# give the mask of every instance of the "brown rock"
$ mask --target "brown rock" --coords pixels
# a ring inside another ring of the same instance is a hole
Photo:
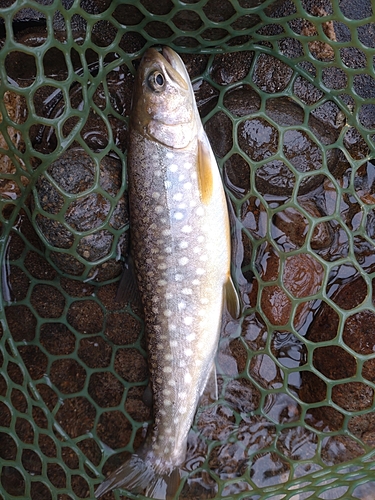
[[[324,274],[324,270],[321,264],[312,256],[308,254],[302,253],[287,257],[284,262],[282,278],[280,274],[280,257],[271,246],[264,254],[260,275],[262,282],[277,281],[282,282],[283,286],[277,283],[275,285],[269,284],[262,285],[256,281],[250,296],[251,304],[255,304],[257,292],[261,294],[260,304],[263,312],[272,325],[280,327],[288,324],[290,320],[292,311],[292,302],[285,290],[289,291],[296,299],[301,298],[316,294],[320,289]],[[312,304],[310,300],[298,304],[295,312],[293,325],[298,330],[304,322]]]

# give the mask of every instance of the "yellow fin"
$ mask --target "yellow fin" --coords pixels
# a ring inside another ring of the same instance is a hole
[[[235,319],[239,318],[240,313],[240,304],[237,292],[234,286],[231,276],[229,275],[228,279],[224,286],[224,298],[228,312]]]
[[[208,139],[204,131],[200,135],[198,139],[198,153],[197,166],[198,182],[200,194],[200,198],[203,204],[207,204],[210,202],[213,192],[213,175],[212,170],[214,161],[216,165],[216,163]]]

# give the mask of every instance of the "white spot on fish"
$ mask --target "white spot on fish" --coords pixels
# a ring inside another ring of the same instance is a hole
[[[170,385],[171,387],[175,387],[175,385],[176,385],[174,380],[172,377],[170,380],[169,378],[168,385]]]
[[[162,174],[163,173],[159,170],[155,170],[154,173],[154,174],[156,177],[160,177]]]
[[[205,273],[205,269],[201,268],[197,268],[196,270],[196,274],[199,275],[204,275]]]
[[[172,392],[168,389],[164,389],[163,392],[163,393],[165,396],[169,396],[171,393]]]
[[[170,189],[172,185],[172,182],[168,180],[165,180],[164,183],[164,185],[166,189]]]
[[[167,268],[167,265],[164,263],[159,264],[157,267],[159,268],[157,269],[164,270]]]
[[[192,164],[188,162],[187,162],[185,163],[184,164],[184,168],[189,169],[192,167]]]
[[[158,280],[158,285],[161,286],[165,286],[167,283],[167,281],[162,279],[160,280]]]
[[[183,276],[182,274],[175,274],[175,281],[182,281],[184,277]]]
[[[191,377],[190,373],[186,373],[184,377],[185,384],[186,383],[190,383],[192,380],[192,375]]]
[[[179,243],[179,247],[182,249],[184,249],[188,248],[189,245],[187,241],[182,241]]]
[[[199,247],[194,247],[193,252],[193,253],[197,254],[201,252],[202,249]]]
[[[187,348],[186,350],[185,348],[184,354],[189,357],[193,354],[193,351],[191,349]]]
[[[203,237],[205,236],[200,235],[199,237],[198,235],[197,241],[201,243],[203,242],[205,238]]]
[[[157,199],[160,197],[160,193],[158,192],[153,192],[152,194],[152,198]]]
[[[185,203],[182,203],[178,205],[178,208],[181,209],[186,209],[187,207]]]
[[[196,209],[196,213],[199,217],[200,216],[204,215],[205,212],[203,207],[201,206],[200,206]]]
[[[179,424],[180,420],[179,417],[175,417],[174,419],[174,423],[176,424]]]
[[[172,373],[172,367],[168,366],[166,366],[163,368],[163,372],[166,373]]]
[[[171,152],[167,152],[166,155],[167,158],[170,159],[174,158],[174,154]]]
[[[180,407],[179,409],[179,413],[181,414],[185,414],[187,412],[187,408],[185,407]]]
[[[172,253],[172,248],[170,247],[165,247],[164,250],[166,253]]]
[[[178,262],[180,262],[178,263],[182,266],[185,266],[189,261],[190,260],[186,257],[181,257]]]
[[[170,330],[173,331],[177,330],[177,328],[175,324],[171,324],[169,327]]]
[[[170,400],[166,399],[164,399],[163,404],[164,402],[164,406],[171,406],[171,404],[172,404]]]
[[[193,317],[185,317],[183,320],[184,324],[188,326],[190,326],[193,322]]]
[[[185,182],[187,183],[184,183],[183,187],[188,190],[192,188],[192,184],[189,182]]]
[[[206,298],[201,298],[200,301],[201,304],[205,305],[209,303],[209,300]]]
[[[186,336],[186,340],[189,342],[194,340],[195,338],[196,337],[194,332],[190,333],[190,334]]]
[[[174,164],[171,164],[169,167],[170,171],[172,172],[176,172],[178,169],[178,165]]]
[[[199,258],[200,261],[206,261],[208,260],[208,256],[206,255],[201,255]]]
[[[173,294],[170,292],[166,292],[165,294],[165,298],[167,299],[171,299],[173,298]]]
[[[182,289],[182,294],[186,295],[190,295],[192,294],[192,290],[189,288],[186,288]]]
[[[171,361],[173,359],[173,355],[171,354],[166,354],[165,356],[165,360],[167,361]]]
[[[164,236],[168,236],[171,235],[171,230],[169,229],[164,229],[162,232],[162,233]]]
[[[162,213],[164,211],[164,207],[160,205],[157,205],[155,208],[155,212],[158,214]]]
[[[178,342],[175,340],[171,340],[170,342],[170,346],[172,347],[176,347],[178,346]]]
[[[181,193],[176,193],[173,195],[173,199],[176,201],[181,201],[183,198],[183,194]]]
[[[197,203],[193,198],[190,202],[190,207],[194,208],[197,204]]]
[[[183,301],[182,301],[178,303],[178,310],[181,311],[185,309],[186,307],[186,303]]]
[[[179,181],[183,181],[185,179],[185,175],[184,174],[180,174],[178,179]]]
[[[168,309],[167,309],[165,310],[164,310],[163,314],[165,315],[163,316],[170,317],[172,316],[172,311]]]
[[[184,215],[183,217],[183,213],[179,212],[177,212],[174,214],[174,218],[177,220],[179,220],[183,219]]]
[[[194,284],[195,286],[200,285],[200,280],[196,279],[195,278],[192,282],[193,286]]]
[[[192,227],[188,225],[186,225],[180,230],[185,233],[190,233],[192,231]]]

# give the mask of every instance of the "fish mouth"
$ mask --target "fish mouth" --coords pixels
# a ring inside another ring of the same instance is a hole
[[[188,73],[184,64],[180,56],[174,51],[170,48],[166,46],[164,46],[162,50],[162,54],[164,58],[175,71],[177,71],[180,76],[187,82],[191,81],[190,80]]]

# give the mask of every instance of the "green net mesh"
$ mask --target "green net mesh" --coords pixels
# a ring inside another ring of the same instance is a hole
[[[375,269],[375,150],[375,45],[374,16],[370,0],[359,2],[319,0],[231,0],[111,2],[107,0],[23,1],[1,0],[0,5],[0,204],[2,296],[0,300],[0,498],[61,499],[92,498],[97,484],[143,441],[152,412],[141,400],[148,377],[141,308],[133,296],[116,301],[116,290],[128,244],[126,169],[127,124],[136,62],[146,47],[165,43],[181,53],[192,79],[201,116],[220,167],[233,210],[234,273],[245,310],[239,322],[229,321],[224,328],[218,353],[219,401],[200,406],[189,440],[180,498],[283,499],[374,498],[375,416],[373,410],[375,371],[375,317],[372,286]],[[105,498],[126,498],[116,491]]]

